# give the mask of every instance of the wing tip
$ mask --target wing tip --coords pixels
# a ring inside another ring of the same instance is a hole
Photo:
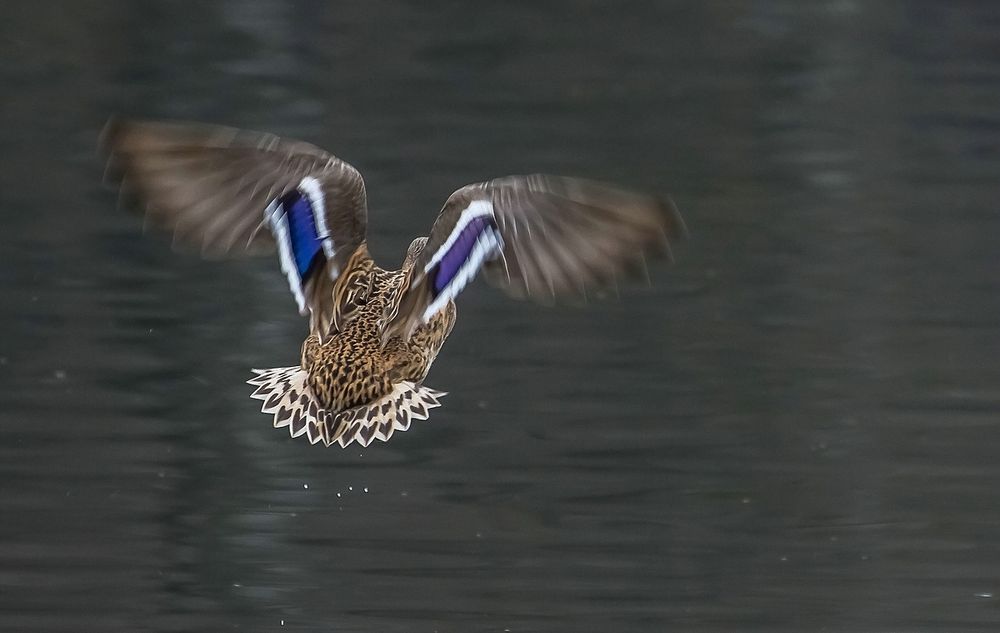
[[[661,211],[666,221],[665,229],[669,238],[685,240],[690,238],[690,234],[687,225],[676,204],[672,197],[668,195],[661,195],[658,200]]]
[[[122,119],[117,113],[113,113],[109,117],[98,134],[96,148],[99,156],[103,155],[108,153],[108,149],[111,144],[111,139],[115,138],[122,124]]]
[[[116,147],[122,133],[122,129],[125,124],[122,118],[116,114],[112,114],[99,132],[95,149],[97,158],[104,160],[104,170],[102,176],[102,185],[109,188],[114,187],[116,183],[121,185],[124,175],[124,170],[119,163],[116,153]]]

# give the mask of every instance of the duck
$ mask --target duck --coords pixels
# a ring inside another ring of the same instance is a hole
[[[671,242],[688,235],[683,219],[670,197],[640,193],[588,179],[540,174],[508,176],[463,186],[448,197],[426,235],[412,240],[397,270],[378,267],[367,248],[367,201],[364,181],[357,168],[312,144],[267,133],[201,123],[111,119],[100,136],[110,174],[151,223],[173,233],[175,243],[197,248],[206,259],[275,252],[300,315],[309,319],[309,333],[302,344],[297,365],[253,370],[251,398],[262,401],[261,411],[272,416],[273,426],[310,443],[346,447],[353,442],[365,447],[409,429],[414,420],[426,420],[445,394],[423,383],[456,321],[456,297],[479,275],[510,296],[549,304],[559,300],[581,300],[602,293],[625,277],[647,269],[648,259],[672,259]]]

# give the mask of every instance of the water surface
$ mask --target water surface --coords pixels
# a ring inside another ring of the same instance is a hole
[[[500,3],[473,13],[466,4],[386,2],[25,3],[1,9],[0,236],[0,629],[14,631],[877,631],[996,631],[1000,625],[1000,361],[997,177],[1000,173],[1000,9],[993,2],[900,2]],[[305,330],[274,261],[207,263],[172,252],[164,236],[141,237],[141,221],[116,210],[93,147],[109,113],[204,120],[275,131],[316,142],[358,166],[369,184],[371,250],[383,265],[396,265],[454,188],[496,175],[541,171],[589,176],[674,195],[692,230],[673,268],[655,267],[652,284],[583,310],[526,306],[479,285],[462,294],[458,323],[427,383],[452,393],[430,421],[382,446],[345,450],[310,447],[273,431],[248,394],[249,367],[293,364]]]

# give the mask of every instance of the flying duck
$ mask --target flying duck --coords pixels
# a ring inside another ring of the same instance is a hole
[[[381,269],[372,259],[366,245],[367,210],[365,186],[361,174],[348,163],[311,144],[262,133],[212,125],[111,120],[102,135],[102,145],[126,190],[137,196],[149,220],[173,232],[176,240],[197,246],[208,257],[275,251],[300,314],[309,317],[309,331],[296,366],[254,370],[252,398],[263,401],[262,412],[273,415],[273,426],[326,446],[389,440],[396,431],[406,431],[414,420],[425,420],[444,394],[422,383],[455,323],[457,295],[479,274],[511,296],[549,302],[562,297],[586,298],[646,264],[647,257],[670,256],[670,240],[687,235],[683,221],[670,199],[641,194],[582,179],[545,175],[510,176],[462,187],[449,196],[426,237],[413,239],[398,270]]]

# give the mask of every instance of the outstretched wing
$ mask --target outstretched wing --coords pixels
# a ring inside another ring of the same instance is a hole
[[[362,176],[351,165],[312,145],[257,132],[198,124],[136,122],[111,120],[103,133],[101,143],[110,156],[110,167],[120,172],[125,190],[138,196],[150,221],[174,232],[175,242],[195,245],[208,257],[270,251],[277,245],[280,261],[301,314],[312,314],[313,327],[323,332],[342,315],[333,300],[333,287],[348,261],[364,243],[366,230],[366,195]]]
[[[529,297],[545,302],[560,297],[585,297],[588,293],[612,283],[633,269],[642,269],[648,256],[670,256],[669,240],[686,234],[682,219],[671,201],[615,188],[588,180],[542,175],[508,177],[462,187],[449,197],[433,226],[422,253],[413,264],[411,277],[386,335],[408,336],[414,327],[428,320],[452,299],[482,270],[486,279],[516,297]]]

